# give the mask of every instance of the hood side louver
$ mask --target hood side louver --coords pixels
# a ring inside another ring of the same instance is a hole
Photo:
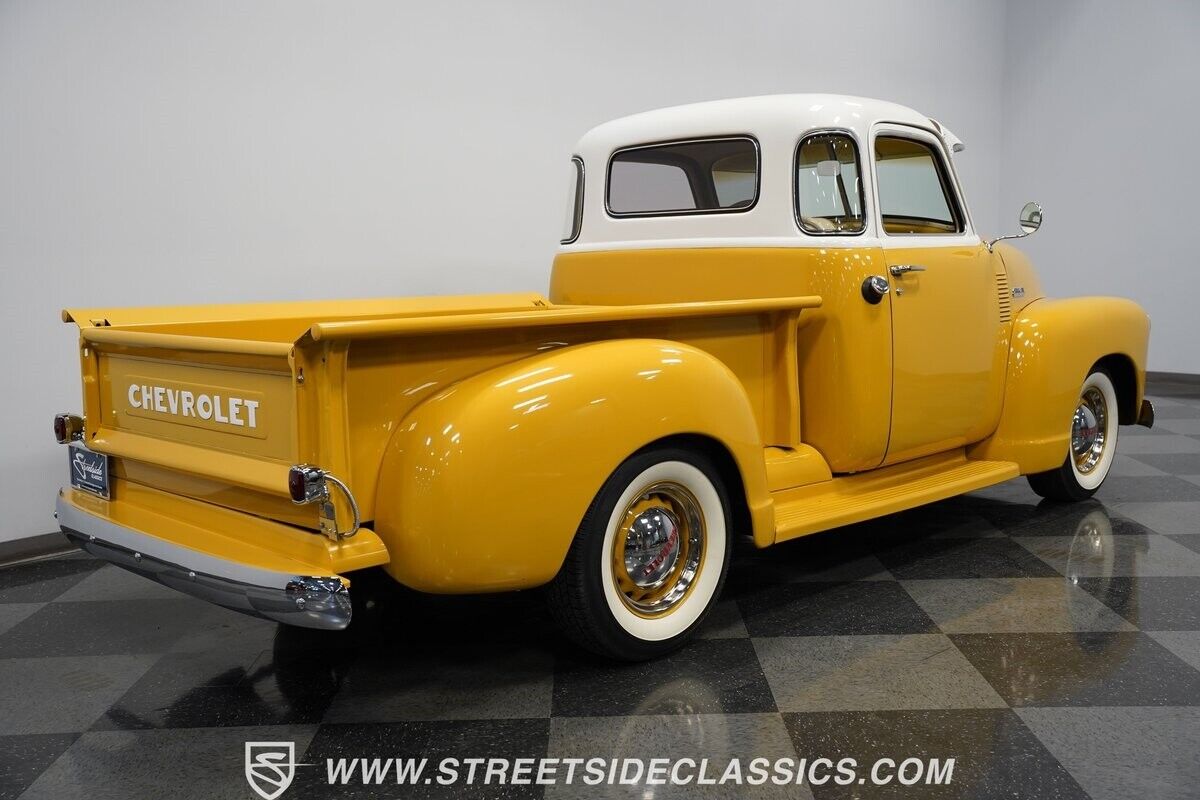
[[[996,272],[996,282],[999,302],[1000,320],[1003,324],[1011,321],[1012,298],[1009,282],[1006,273],[1002,269]]]

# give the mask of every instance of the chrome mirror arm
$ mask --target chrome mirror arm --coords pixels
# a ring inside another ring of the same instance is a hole
[[[999,242],[1006,240],[1012,240],[1025,238],[1030,235],[1030,233],[1022,232],[1021,233],[1011,234],[1001,236],[991,239],[985,243],[989,253],[993,251],[993,246]]]

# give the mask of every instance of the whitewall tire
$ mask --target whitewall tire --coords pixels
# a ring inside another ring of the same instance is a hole
[[[703,620],[717,599],[727,571],[730,548],[730,504],[718,470],[704,454],[678,448],[664,448],[638,453],[622,464],[601,488],[583,520],[563,566],[548,592],[551,612],[569,637],[585,648],[607,656],[627,660],[651,658],[679,647]]]
[[[1070,426],[1067,458],[1057,469],[1028,476],[1029,484],[1039,496],[1059,501],[1072,502],[1090,498],[1101,486],[1109,473],[1116,453],[1119,426],[1119,409],[1116,389],[1109,375],[1102,369],[1095,369],[1087,377],[1082,385]]]

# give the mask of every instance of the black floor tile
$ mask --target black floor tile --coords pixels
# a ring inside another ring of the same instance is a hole
[[[870,542],[864,538],[861,526],[848,526],[778,544],[766,549],[758,549],[751,546],[735,554],[730,566],[724,592],[725,598],[735,598],[767,586],[793,581],[816,580],[843,580],[850,581],[870,578],[878,573],[887,573],[871,552]]]
[[[1200,782],[1200,760],[1196,756],[1200,735],[1200,707],[1097,707],[1093,708],[1023,708],[1015,711],[1026,725],[1093,798],[1104,800],[1195,800]]]
[[[331,662],[320,655],[277,657],[268,651],[252,662],[238,663],[236,659],[222,659],[219,653],[201,654],[172,654],[164,657],[134,685],[92,726],[92,730],[130,730],[156,728],[186,728],[309,724],[319,722],[339,689],[347,667],[345,663]]]
[[[1140,454],[1135,457],[1139,461],[1174,475],[1200,475],[1200,453],[1174,453],[1172,454]]]
[[[556,669],[552,703],[552,716],[590,716],[723,713],[751,713],[777,710],[773,697],[750,639],[697,640],[680,651],[651,662],[632,664],[615,663],[580,653],[560,656]]]
[[[739,599],[738,603],[749,634],[758,637],[789,636],[937,633],[938,627],[896,581],[859,581],[842,583],[792,583],[777,585]]]
[[[1119,706],[1200,705],[1200,671],[1195,670],[1145,634],[1088,632],[1063,634],[975,634],[951,635],[951,640],[1010,706]]]
[[[1168,404],[1155,404],[1155,419],[1189,419],[1200,418],[1200,403],[1190,402],[1180,402]],[[1181,388],[1163,392],[1164,397],[1174,395],[1176,400],[1195,399],[1196,387],[1193,386],[1185,390]]]
[[[170,651],[180,653],[204,653],[216,650],[222,651],[226,657],[241,660],[254,660],[263,650],[272,650],[276,652],[338,649],[347,645],[348,637],[335,632],[298,628],[242,614],[230,612],[206,615],[203,619],[191,620],[181,627],[180,635],[171,645]]]
[[[465,639],[483,648],[491,643],[507,646],[521,645],[543,649],[557,634],[546,608],[543,592],[536,590],[490,594],[464,595],[427,595],[404,589],[387,576],[373,575],[356,576],[357,597],[371,597],[371,608],[357,607],[350,630],[327,637],[333,647],[336,640],[366,652],[378,652],[382,649],[405,651],[411,648],[456,646]]]
[[[101,567],[105,562],[93,559],[52,558],[0,568],[0,603],[22,603],[43,602],[52,600]]]
[[[0,686],[4,687],[0,716],[0,726],[5,734],[75,733],[86,730],[155,664],[158,655],[71,656],[24,659],[0,658]]]
[[[373,798],[392,797],[415,798],[541,798],[545,786],[486,783],[486,764],[475,766],[474,783],[467,783],[471,765],[459,761],[457,779],[453,785],[442,785],[437,781],[440,765],[443,759],[539,759],[548,753],[549,719],[518,719],[457,722],[406,722],[321,725],[301,760],[316,766],[298,769],[291,791],[294,796],[308,798]],[[428,759],[423,772],[412,782],[397,784],[395,768],[377,784],[363,782],[361,766],[346,783],[329,784],[326,759],[356,759]]]
[[[1131,519],[1127,519],[1100,506],[1088,504],[1077,511],[1063,515],[1042,519],[1033,520],[1023,525],[1009,529],[1008,533],[1014,537],[1037,536],[1074,536],[1082,532],[1081,527],[1086,521],[1098,519],[1092,514],[1099,512],[1099,518],[1106,526],[1105,533],[1126,536],[1144,536],[1156,533],[1152,529]]]
[[[247,783],[244,762],[245,742],[294,742],[296,754],[303,753],[318,726],[290,726],[128,731],[104,731],[83,733],[30,787],[21,800],[157,800],[171,798],[200,798],[216,800],[253,800],[257,797]],[[304,796],[289,788],[280,798],[286,800]]]
[[[1181,545],[1195,552],[1200,553],[1200,536],[1185,534],[1169,535],[1166,537]]]
[[[41,734],[18,736],[0,736],[0,800],[14,800],[77,739],[78,734]]]
[[[880,552],[878,557],[898,580],[957,578],[994,578],[1051,577],[1059,575],[1051,567],[1010,539],[1001,537],[968,539],[926,539]]]
[[[1032,523],[1043,523],[1085,513],[1090,509],[1101,506],[1096,500],[1078,504],[1064,504],[1047,501],[1035,496],[1021,478],[1019,488],[1015,488],[968,495],[960,499],[971,504],[973,510],[1001,531],[1008,532]]]
[[[99,601],[50,603],[0,636],[0,656],[9,657],[127,654],[165,652],[192,628],[215,616],[235,613],[191,599],[173,600]]]
[[[894,526],[906,529],[921,536],[938,535],[953,531],[963,526],[977,522],[982,516],[976,508],[974,498],[960,496],[907,510],[881,519],[885,523],[890,521]]]
[[[328,722],[375,722],[549,717],[554,674],[554,654],[533,648],[505,646],[494,643],[478,644],[466,641],[453,645],[435,647],[424,644],[407,650],[363,653],[349,669],[336,698],[323,719]]]
[[[1138,426],[1136,427],[1126,426],[1120,429],[1119,436],[1123,441],[1127,441],[1131,438],[1156,437],[1167,437],[1180,435],[1172,431],[1167,430],[1161,426],[1157,426],[1151,429]],[[1156,405],[1156,419],[1158,416],[1158,410]]]
[[[1143,477],[1109,476],[1094,496],[1105,503],[1172,501],[1193,501],[1200,500],[1200,486],[1188,482],[1174,476],[1147,476]]]
[[[789,713],[783,716],[800,758],[855,758],[857,779],[841,786],[832,780],[811,787],[816,798],[970,798],[981,800],[992,798],[1088,798],[1072,777],[1010,709],[970,710]],[[889,783],[875,786],[870,773],[877,760],[887,758],[898,764],[909,758],[955,760],[948,784],[930,786],[925,775],[911,786],[899,783],[897,767],[881,766],[880,777],[893,776]]]
[[[1200,577],[1101,577],[1078,579],[1078,585],[1142,630],[1200,630]],[[1182,536],[1178,539],[1200,538]]]
[[[142,576],[113,565],[106,565],[96,570],[58,597],[57,602],[88,601],[116,601],[154,599],[176,600],[185,597],[180,592]]]

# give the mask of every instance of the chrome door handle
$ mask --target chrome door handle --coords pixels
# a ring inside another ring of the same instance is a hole
[[[889,272],[894,276],[899,277],[906,273],[915,272],[923,272],[927,270],[924,266],[911,264],[907,264],[903,265],[893,265],[889,267]]]

